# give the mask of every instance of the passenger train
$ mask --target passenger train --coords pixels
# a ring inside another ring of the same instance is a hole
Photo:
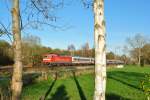
[[[44,54],[43,61],[42,60],[43,64],[50,65],[48,66],[55,65],[80,65],[78,64],[83,65],[85,64],[86,65],[94,64],[94,58],[83,57],[73,56],[74,57],[70,56],[62,56],[55,54],[46,54],[45,56]]]
[[[62,56],[55,54],[45,54],[43,57],[42,63],[45,65],[51,66],[60,65],[64,65],[62,66],[69,65],[93,65],[95,62],[94,58],[87,57],[83,57],[73,56],[74,57],[70,56]],[[107,60],[107,65],[115,65],[124,64],[124,62],[119,60]]]

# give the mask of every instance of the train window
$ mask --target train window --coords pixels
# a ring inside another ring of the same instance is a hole
[[[79,59],[82,61],[89,61],[91,59]]]
[[[73,61],[83,61],[90,62],[88,61],[93,61],[95,60],[91,58],[87,58],[77,57],[72,58],[75,60]]]

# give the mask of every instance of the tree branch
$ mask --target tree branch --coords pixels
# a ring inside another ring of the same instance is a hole
[[[0,33],[1,31],[2,33],[0,36],[4,35],[5,33],[11,42],[12,44],[12,40],[10,36],[11,35],[12,35],[7,29],[1,21],[0,24],[1,25],[3,29],[4,30],[0,29]]]

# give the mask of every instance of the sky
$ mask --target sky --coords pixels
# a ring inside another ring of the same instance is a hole
[[[107,50],[110,51],[121,53],[123,47],[126,43],[126,38],[131,37],[138,33],[141,33],[147,37],[150,37],[150,12],[149,14],[150,8],[150,0],[105,0],[105,15],[107,39],[106,41],[107,43]],[[55,30],[52,28],[47,26],[43,26],[41,29],[37,30],[31,30],[33,29],[26,30],[26,33],[23,33],[22,32],[22,36],[25,36],[27,32],[29,34],[35,35],[41,38],[41,44],[49,47],[54,48],[67,49],[68,44],[74,44],[76,48],[77,49],[81,48],[81,46],[87,42],[89,43],[91,48],[94,46],[94,33],[93,24],[94,22],[92,8],[86,8],[81,4],[80,0],[74,0],[73,2],[68,5],[64,6],[64,8],[58,10],[55,14],[59,17],[57,20],[56,24],[59,26],[64,26],[70,27],[65,30]],[[5,13],[8,12],[4,3],[4,0],[0,0],[0,19],[1,21],[6,23],[11,22],[11,14]],[[6,36],[0,37],[0,39],[4,39],[7,40],[9,39]]]

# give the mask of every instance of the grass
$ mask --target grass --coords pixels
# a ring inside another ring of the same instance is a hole
[[[7,100],[11,99],[9,98],[11,93],[10,92],[10,87],[9,89],[10,83],[9,85],[10,79],[8,76],[0,76],[0,97],[1,99],[0,100],[2,99],[3,100]]]
[[[55,80],[50,77],[48,81],[42,81],[28,85],[24,86],[22,96],[22,100],[38,100],[42,97],[43,99],[46,95],[47,100],[91,100],[93,99],[94,85],[94,75],[92,74],[88,74],[77,76],[75,76],[72,72],[73,76],[71,77],[70,77],[63,79],[57,79]],[[140,84],[141,80],[144,80],[144,76],[147,74],[150,74],[150,67],[145,67],[141,68],[141,67],[130,66],[126,66],[125,68],[120,69],[112,68],[107,70],[107,80],[106,95],[106,99],[109,100],[144,100],[146,99],[145,95],[141,89],[140,88]]]
[[[47,97],[48,99],[53,100],[80,100],[80,95],[81,93],[84,99],[84,97],[85,97],[89,99],[90,100],[92,99],[92,95],[93,95],[92,91],[94,91],[94,86],[91,84],[94,84],[94,80],[92,79],[94,79],[92,75],[83,75],[79,77],[77,78],[79,79],[75,79],[75,77],[72,77],[64,79],[59,79],[55,81],[54,85],[51,90],[48,96]],[[50,79],[47,81],[43,81],[36,84],[31,85],[24,88],[23,93],[23,100],[37,100],[42,96],[44,96],[49,87],[53,84],[51,83],[55,80]],[[89,84],[89,86],[85,86],[88,84]],[[80,90],[80,94],[79,93]]]
[[[108,76],[107,85],[107,94],[110,94],[117,95],[116,97],[114,96],[110,96],[110,97],[115,99],[113,100],[117,100],[115,98],[126,100],[126,99],[129,100],[145,100],[145,98],[146,98],[144,94],[140,88],[140,83],[143,79],[144,80],[145,75],[149,73],[150,75],[150,68],[144,67],[146,68],[134,67],[130,66],[130,68],[128,65],[128,67],[121,69],[112,69],[108,71],[107,76],[108,74],[107,78]]]
[[[40,97],[44,96],[49,87],[51,87],[48,92],[47,99],[48,100],[92,100],[93,96],[94,88],[94,75],[90,74],[85,74],[87,75],[83,75],[71,77],[64,79],[59,79],[55,81],[51,79],[50,79],[47,81],[42,81],[38,83],[34,84],[24,87],[22,96],[23,100],[39,100]],[[144,79],[145,74],[150,74],[150,67],[143,67],[145,68],[130,66],[126,66],[126,67],[122,69],[118,69],[112,68],[114,69],[108,69],[107,74],[107,84],[106,99],[109,100],[143,100],[146,98],[144,94],[140,88],[140,81]],[[53,81],[53,85],[52,83]]]

